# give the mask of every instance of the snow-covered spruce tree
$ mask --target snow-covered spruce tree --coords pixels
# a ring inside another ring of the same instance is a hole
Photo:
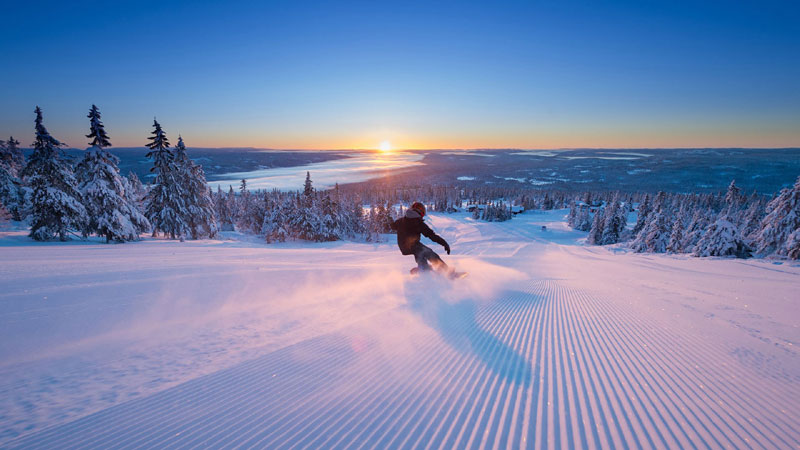
[[[555,203],[548,193],[545,193],[544,200],[543,198],[542,205],[542,209],[545,210],[550,210],[554,209]]]
[[[289,219],[288,214],[293,205],[288,198],[280,203],[277,202],[269,207],[264,218],[262,229],[262,233],[268,243],[275,242],[283,242],[291,236],[289,228]]]
[[[220,226],[221,231],[233,231],[235,221],[232,214],[230,203],[226,194],[221,190],[221,186],[217,185],[217,191],[214,197],[214,204],[216,213]]]
[[[569,208],[569,212],[567,218],[567,223],[571,228],[575,228],[576,224],[577,211],[577,207],[575,202],[573,199],[570,203]]]
[[[86,135],[86,137],[92,139],[89,143],[90,147],[104,148],[112,146],[101,119],[101,115],[96,105],[93,104],[87,117],[90,119],[90,134]]]
[[[72,230],[82,230],[87,220],[87,215],[70,165],[61,159],[59,147],[63,145],[48,133],[42,122],[42,110],[37,106],[35,110],[36,115],[35,124],[36,137],[33,145],[34,149],[26,167],[22,170],[22,175],[31,189],[30,200],[30,220],[31,226],[30,237],[36,240],[50,240],[56,238],[64,241]]]
[[[315,241],[318,218],[314,205],[313,196],[303,194],[296,196],[295,200],[294,207],[289,218],[289,224],[293,237],[300,240]]]
[[[193,162],[186,153],[186,147],[180,135],[175,150],[175,161],[179,174],[179,178],[184,196],[184,209],[186,213],[184,220],[188,226],[191,239],[197,239],[204,237],[213,238],[218,231],[217,221],[212,201],[209,195],[208,187],[202,166]]]
[[[637,217],[637,221],[633,228],[632,233],[633,236],[638,236],[642,229],[646,226],[648,217],[651,211],[650,200],[649,194],[646,194],[642,201],[640,203],[638,207]]]
[[[800,228],[791,233],[789,236],[785,245],[787,252],[787,257],[791,259],[796,260],[800,259]]]
[[[229,216],[232,226],[231,231],[234,231],[238,215],[238,201],[234,190],[231,184],[229,187],[226,197],[227,208],[229,212],[230,216]]]
[[[693,255],[698,257],[715,256],[735,256],[741,258],[749,257],[749,249],[742,238],[737,225],[730,221],[728,215],[722,214],[715,222],[711,224],[695,247]]]
[[[179,172],[176,166],[173,152],[169,148],[169,141],[160,124],[154,119],[152,135],[146,145],[151,150],[145,155],[153,160],[154,165],[150,170],[156,174],[152,187],[147,195],[145,203],[145,214],[152,226],[154,238],[160,232],[173,239],[185,236],[189,228],[184,218],[188,215],[184,205],[184,193],[181,185]]]
[[[503,203],[499,205],[500,211],[499,209],[498,216],[498,221],[504,221],[511,220],[513,217],[511,206]]]
[[[0,140],[0,167],[6,168],[9,172],[11,176],[17,177],[24,166],[24,157],[22,151],[18,148],[19,141],[15,140],[12,135],[7,141]]]
[[[745,211],[743,215],[741,229],[742,236],[751,248],[755,248],[755,242],[761,227],[761,222],[765,214],[765,204],[763,200],[759,198],[751,199],[749,206]]]
[[[0,204],[9,216],[10,219],[18,221],[22,219],[22,214],[24,199],[24,192],[22,188],[20,180],[10,172],[7,168],[0,165]]]
[[[727,216],[729,221],[735,224],[740,223],[740,213],[742,205],[745,200],[741,193],[741,189],[735,185],[735,180],[732,180],[727,190],[724,198],[725,208],[723,211],[723,215]]]
[[[380,203],[377,209],[377,214],[375,219],[376,231],[382,234],[391,233],[391,226],[392,218],[390,212],[392,208],[390,203],[385,206]]]
[[[242,179],[239,189],[240,191],[236,209],[237,214],[236,219],[236,227],[238,231],[242,231],[256,233],[262,228],[263,216],[258,214],[258,207],[253,194],[248,189],[246,179]]]
[[[659,192],[654,200],[652,210],[647,216],[647,222],[645,226],[639,233],[631,245],[631,248],[636,252],[664,253],[668,244],[670,235],[670,221],[667,216],[666,194],[663,192]]]
[[[783,189],[778,196],[769,202],[766,209],[766,214],[761,223],[761,228],[756,239],[756,244],[758,253],[765,256],[771,254],[790,257],[797,260],[797,253],[794,247],[799,239],[797,235],[800,228],[800,176],[792,187]]]
[[[684,231],[683,219],[679,216],[673,221],[672,230],[670,236],[666,249],[667,253],[683,253]]]
[[[76,176],[84,207],[86,208],[88,219],[83,230],[84,237],[93,233],[106,238],[106,242],[114,241],[119,242],[129,241],[138,239],[140,233],[148,231],[150,227],[149,222],[139,210],[137,205],[126,191],[130,189],[126,179],[120,176],[118,167],[119,159],[104,149],[111,144],[102,122],[100,112],[93,104],[88,116],[90,120],[90,133],[86,137],[92,139],[83,159],[76,167]]]
[[[702,238],[710,222],[711,211],[708,210],[701,206],[697,206],[691,220],[690,221],[684,232],[684,239],[682,245],[683,251],[689,253],[693,252],[697,244]]]
[[[493,221],[494,215],[494,210],[493,205],[489,202],[487,202],[483,210],[482,211],[481,219],[487,221]]]
[[[600,244],[605,245],[614,244],[620,242],[621,239],[626,226],[626,210],[620,204],[619,195],[616,195],[610,204],[605,209],[604,225],[605,225]]]
[[[341,214],[341,225],[344,229],[345,236],[353,238],[367,231],[364,219],[364,210],[362,202],[358,199],[357,199],[344,203],[340,206]]]
[[[381,215],[376,207],[372,206],[366,218],[366,230],[365,240],[369,242],[381,242],[382,240],[381,234],[383,228],[383,224],[381,220]]]
[[[605,227],[605,222],[604,217],[605,209],[598,209],[595,213],[593,218],[591,227],[589,231],[586,242],[591,245],[602,245],[602,239]]]
[[[589,211],[589,207],[585,205],[581,205],[576,215],[575,222],[575,229],[581,231],[590,231],[593,221]]]
[[[130,189],[126,190],[126,195],[129,201],[135,204],[141,208],[146,194],[146,190],[143,184],[137,175],[132,171],[130,171],[127,176],[128,185]]]
[[[12,137],[9,138],[8,142],[0,140],[0,206],[2,206],[12,220],[18,221],[22,220],[22,213],[24,209],[25,194],[19,174],[23,167],[24,163],[24,159],[21,152],[17,147],[19,143]]]
[[[310,172],[307,171],[306,179],[305,179],[303,195],[307,198],[309,198],[313,195],[314,191],[311,178],[310,176]]]
[[[337,229],[337,222],[335,219],[335,207],[331,198],[328,192],[325,192],[317,204],[317,214],[318,220],[317,224],[316,237],[316,241],[334,241],[339,239],[339,232]]]
[[[338,183],[336,183],[331,198],[332,206],[334,213],[335,231],[339,239],[344,239],[356,237],[357,231],[356,233],[357,224],[352,224],[349,216],[349,208],[341,194]]]

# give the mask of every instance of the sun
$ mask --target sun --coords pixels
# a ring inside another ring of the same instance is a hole
[[[379,147],[380,151],[385,152],[391,152],[392,149],[390,141],[386,140],[385,140],[380,143]]]

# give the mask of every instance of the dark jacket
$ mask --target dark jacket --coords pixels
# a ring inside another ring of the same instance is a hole
[[[429,226],[424,223],[419,213],[415,210],[409,209],[403,217],[395,221],[391,224],[391,228],[397,231],[397,242],[402,254],[407,255],[413,254],[413,247],[420,242],[420,235],[424,235],[431,240],[443,246],[447,245],[446,241],[435,233]]]

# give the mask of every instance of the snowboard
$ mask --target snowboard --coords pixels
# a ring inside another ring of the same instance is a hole
[[[442,274],[439,272],[435,272],[452,280],[459,279],[466,277],[468,273],[464,272],[453,271],[447,274]],[[420,272],[418,267],[415,267],[410,270],[410,274],[415,275],[419,274],[419,272]]]

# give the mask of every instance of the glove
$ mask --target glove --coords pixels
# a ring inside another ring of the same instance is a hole
[[[450,247],[447,243],[443,243],[445,244],[443,245],[445,250],[448,255],[450,255]]]

